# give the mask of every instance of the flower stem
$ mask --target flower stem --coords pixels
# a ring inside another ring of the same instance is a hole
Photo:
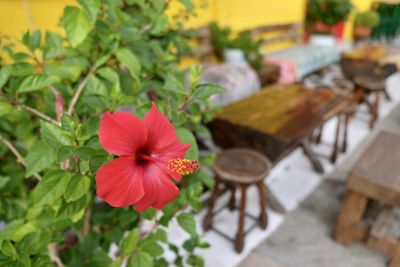
[[[27,167],[27,165],[26,161],[15,147],[11,142],[7,140],[1,135],[0,136],[0,142],[1,142],[14,154],[16,158],[18,163],[19,163],[25,167]],[[36,174],[33,174],[37,180],[41,180],[42,178],[39,174],[35,173]]]
[[[88,74],[80,84],[71,101],[68,109],[67,114],[70,115],[73,113],[75,106],[80,96],[88,81],[90,77],[95,71],[95,67],[92,67]]]

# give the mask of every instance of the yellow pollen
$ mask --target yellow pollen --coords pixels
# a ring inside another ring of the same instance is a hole
[[[180,175],[187,175],[195,172],[198,171],[199,167],[199,165],[197,161],[196,160],[192,160],[184,159],[176,158],[178,159],[173,159],[168,161],[168,169]]]

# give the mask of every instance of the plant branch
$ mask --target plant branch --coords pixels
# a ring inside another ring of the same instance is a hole
[[[67,114],[70,115],[72,114],[79,98],[88,81],[90,77],[95,71],[95,67],[92,67],[87,75],[84,79],[80,84],[71,101],[68,109]]]
[[[38,110],[21,103],[15,100],[9,100],[9,101],[13,106],[21,108],[48,122],[52,123],[58,126],[60,126],[60,122],[46,115]]]
[[[15,147],[10,141],[5,139],[1,134],[0,137],[0,142],[2,142],[15,156],[17,160],[17,162],[24,166],[26,169],[27,165],[26,161]],[[41,180],[42,177],[39,174],[35,173],[34,175],[36,179]]]
[[[58,255],[57,248],[55,243],[50,243],[48,246],[49,251],[49,255],[52,261],[53,262],[55,263],[57,267],[65,267]]]

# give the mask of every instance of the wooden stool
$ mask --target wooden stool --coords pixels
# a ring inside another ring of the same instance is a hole
[[[369,200],[374,200],[391,207],[400,206],[400,135],[391,133],[380,132],[373,141],[358,161],[353,167],[347,182],[348,191],[343,202],[342,207],[337,222],[334,235],[334,239],[344,245],[348,245],[355,240],[365,240],[369,239],[368,244],[392,257],[392,262],[391,267],[400,267],[400,242],[381,234],[376,229],[370,232],[368,227],[362,222],[363,217]],[[389,246],[391,254],[387,253]],[[376,239],[382,238],[381,241]]]
[[[355,85],[356,83],[355,96],[359,103],[366,103],[370,110],[371,116],[370,125],[369,125],[371,129],[374,127],[379,115],[379,105],[381,93],[385,94],[386,90],[386,78],[372,78],[368,76],[356,76],[354,79]],[[367,98],[371,95],[375,96],[372,102]]]
[[[272,167],[271,162],[263,155],[251,149],[239,148],[234,148],[222,152],[218,157],[215,164],[214,169],[216,173],[216,181],[214,189],[208,203],[208,211],[203,222],[203,229],[206,231],[212,228],[218,233],[234,242],[236,251],[240,253],[244,246],[244,238],[246,233],[244,231],[244,223],[245,215],[256,220],[262,229],[266,229],[268,223],[267,212],[266,214],[267,202],[266,189],[263,181],[268,174]],[[235,240],[231,239],[216,229],[212,227],[212,222],[213,216],[223,210],[221,209],[216,212],[213,211],[215,203],[220,193],[220,186],[221,182],[227,185],[231,188],[231,196],[229,202],[223,208],[228,206],[230,210],[236,209],[235,191],[236,187],[240,187],[241,195],[239,215],[238,228]],[[254,184],[258,187],[260,202],[260,214],[258,218],[252,218],[254,217],[246,213],[246,196],[248,187]],[[255,224],[249,231],[256,226]]]

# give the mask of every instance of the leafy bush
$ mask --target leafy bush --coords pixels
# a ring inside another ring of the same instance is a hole
[[[371,29],[375,27],[379,24],[380,18],[378,13],[374,11],[367,11],[363,12],[360,12],[356,14],[354,22],[354,26],[364,26]]]
[[[308,0],[307,4],[306,13],[306,21],[308,25],[312,24],[319,21],[329,26],[332,26],[339,22],[347,19],[353,7],[353,6],[350,0]]]
[[[241,49],[243,52],[247,61],[249,62],[252,67],[258,70],[262,67],[263,61],[263,56],[261,52],[262,39],[257,40],[253,40],[251,33],[248,31],[246,31],[234,38],[231,37],[232,33],[231,29],[228,27],[221,27],[216,23],[214,22],[209,25],[211,36],[211,44],[212,44],[217,56],[222,59],[225,50],[230,48],[235,49]]]
[[[0,266],[120,266],[123,261],[129,266],[167,266],[167,262],[163,255],[166,250],[173,251],[176,266],[203,266],[203,259],[196,255],[196,248],[207,247],[196,232],[194,219],[189,211],[199,211],[202,207],[199,197],[205,188],[213,187],[213,180],[203,167],[212,164],[214,155],[205,153],[200,155],[195,136],[211,137],[203,123],[211,120],[213,111],[208,99],[213,94],[222,90],[218,86],[198,84],[202,69],[192,68],[189,86],[184,81],[184,74],[176,68],[182,54],[186,53],[189,48],[182,32],[184,20],[192,15],[195,7],[190,0],[180,0],[182,11],[176,21],[171,22],[166,13],[170,1],[158,0],[78,0],[79,6],[67,6],[60,21],[67,37],[53,32],[26,32],[21,41],[26,51],[15,51],[9,43],[2,48],[9,53],[12,63],[0,67],[0,220],[6,225],[0,233]],[[153,100],[175,127],[178,137],[182,143],[191,144],[186,157],[200,162],[202,169],[198,172],[184,177],[179,184],[180,192],[179,197],[158,212],[152,208],[142,213],[137,212],[134,207],[113,208],[97,197],[95,191],[95,175],[100,166],[114,158],[99,145],[98,131],[101,115],[106,111],[127,110],[142,118],[149,109]],[[171,220],[175,220],[189,235],[183,247],[171,243],[165,229]],[[109,256],[110,247],[117,247],[116,252]]]

